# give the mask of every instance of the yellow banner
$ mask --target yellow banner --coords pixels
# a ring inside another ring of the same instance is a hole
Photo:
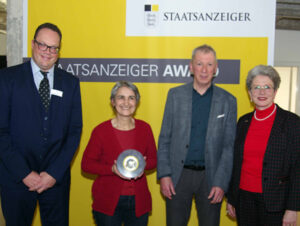
[[[30,42],[38,25],[45,22],[50,22],[58,25],[62,32],[62,43],[60,58],[70,58],[141,59],[190,59],[192,51],[195,47],[204,44],[210,45],[216,50],[218,59],[225,60],[240,60],[240,84],[219,84],[237,98],[239,116],[252,110],[246,90],[245,81],[248,70],[258,64],[266,64],[268,53],[268,38],[262,37],[253,38],[215,37],[126,37],[125,27],[126,21],[126,1],[122,0],[105,1],[101,0],[78,1],[74,0],[28,0],[28,57],[31,57],[31,46]],[[92,201],[91,188],[94,177],[83,173],[80,166],[82,156],[93,128],[101,122],[114,117],[109,98],[113,82],[81,82],[81,87],[83,118],[83,129],[80,147],[72,164],[72,176],[70,198],[70,226],[79,226],[94,225],[91,205]],[[135,117],[144,120],[151,125],[156,141],[159,134],[167,92],[172,87],[180,85],[179,83],[141,83],[136,83],[140,91],[141,101]],[[165,226],[165,202],[160,193],[159,184],[156,179],[156,171],[147,175],[149,188],[152,194],[153,208],[149,218],[149,226]],[[226,216],[224,201],[221,216],[221,226],[236,225]],[[194,205],[188,226],[197,225],[197,218]],[[42,225],[37,215],[34,220],[34,226]]]

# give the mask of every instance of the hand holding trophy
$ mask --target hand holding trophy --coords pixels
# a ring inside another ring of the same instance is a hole
[[[117,168],[117,169],[120,173],[120,174],[126,178],[130,179],[138,177],[144,170],[145,166],[145,160],[143,156],[139,151],[132,149],[128,149],[124,151],[118,156],[116,164]]]

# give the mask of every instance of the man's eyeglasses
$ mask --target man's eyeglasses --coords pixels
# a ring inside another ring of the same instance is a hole
[[[36,40],[33,41],[38,45],[38,49],[42,51],[47,51],[45,50],[49,49],[50,53],[57,54],[59,52],[60,48],[55,46],[49,46],[43,43],[41,43]]]
[[[260,90],[263,90],[267,92],[272,90],[274,88],[268,85],[266,85],[262,86],[258,85],[251,88],[251,90],[253,90],[255,92],[260,92]]]

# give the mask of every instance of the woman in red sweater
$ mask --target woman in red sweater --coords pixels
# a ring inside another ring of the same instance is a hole
[[[92,133],[88,144],[85,150],[82,161],[82,170],[89,173],[98,175],[92,186],[93,203],[92,205],[94,218],[97,225],[106,226],[116,226],[127,225],[146,226],[148,221],[148,214],[151,210],[151,197],[144,172],[132,179],[128,179],[119,172],[116,165],[116,161],[118,157],[124,150],[131,149],[138,150],[144,157],[146,163],[145,170],[150,170],[156,168],[157,159],[156,158],[156,147],[151,128],[146,122],[134,118],[133,116],[140,99],[140,95],[136,86],[129,82],[121,81],[116,83],[111,92],[111,104],[115,112],[115,118],[102,123],[95,128]]]
[[[235,142],[234,163],[232,177],[227,197],[228,197],[227,212],[232,217],[237,217],[238,226],[296,226],[297,213],[300,209],[300,120],[299,116],[284,110],[274,103],[274,99],[280,84],[280,77],[276,70],[270,66],[259,65],[249,71],[246,83],[249,95],[255,106],[255,111],[242,116],[238,121],[236,138]]]

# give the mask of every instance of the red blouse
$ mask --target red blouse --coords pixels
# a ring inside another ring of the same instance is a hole
[[[249,128],[245,142],[244,149],[242,166],[240,182],[240,188],[247,191],[258,193],[262,193],[262,178],[263,160],[271,130],[272,128],[276,113],[276,111],[272,114],[273,111],[276,106],[274,104],[268,108],[264,110],[260,110],[256,109],[256,118],[265,120],[259,121],[253,117]]]
[[[99,175],[98,176],[93,184],[92,190],[93,200],[92,208],[96,211],[112,216],[113,215],[119,199],[120,195],[131,193],[135,195],[136,216],[138,217],[150,211],[151,211],[151,195],[148,188],[145,173],[141,178],[127,182],[116,175],[112,171],[112,166],[120,153],[126,149],[135,149],[142,153],[143,156],[146,156],[146,165],[145,170],[150,170],[156,168],[157,159],[156,156],[156,147],[151,128],[145,121],[135,119],[135,128],[128,131],[120,131],[112,127],[111,120],[106,121],[97,126],[93,131],[91,137],[83,155],[82,162],[82,170],[88,173]],[[129,191],[133,188],[133,191]]]

